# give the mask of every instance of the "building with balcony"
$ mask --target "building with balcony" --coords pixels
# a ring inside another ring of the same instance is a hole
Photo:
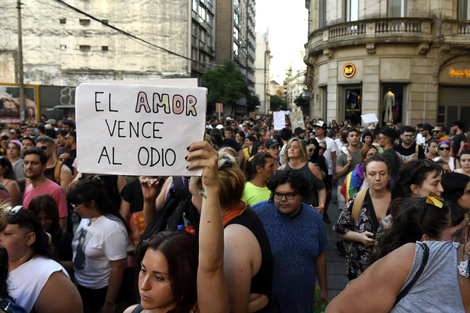
[[[237,66],[246,77],[246,81],[251,94],[255,94],[255,63],[256,55],[255,51],[256,47],[255,19],[256,15],[256,0],[217,0],[217,4],[216,15],[217,15],[216,24],[217,29],[216,36],[216,63],[219,65],[224,64],[226,59],[233,60]],[[238,107],[231,111],[241,113],[246,111],[246,103],[240,102]]]
[[[24,83],[39,85],[39,96],[42,113],[48,107],[73,104],[73,89],[78,83],[95,80],[147,80],[167,78],[200,78],[208,66],[213,67],[215,60],[215,0],[175,0],[171,1],[159,0],[149,1],[99,0],[93,1],[67,0],[65,4],[57,1],[24,1],[21,7],[23,53]],[[2,17],[3,21],[0,38],[0,83],[18,83],[18,38],[16,1],[9,1],[2,5]]]
[[[256,43],[255,78],[256,82],[255,87],[256,94],[258,95],[260,102],[260,106],[256,113],[263,114],[267,114],[270,110],[270,64],[272,57],[269,44],[269,33],[256,32]]]
[[[375,113],[380,122],[390,122],[414,125],[421,122],[450,124],[459,119],[466,120],[469,127],[468,117],[470,110],[470,6],[469,0],[387,0],[383,1],[369,0],[306,0],[306,6],[309,11],[309,36],[304,60],[308,67],[307,82],[310,92],[311,116],[340,120],[350,119],[354,123],[361,123],[361,114]],[[392,106],[392,117],[388,119],[384,113],[388,104]]]
[[[308,98],[308,91],[305,84],[305,70],[298,70],[294,71],[291,67],[287,72],[286,77],[283,84],[284,86],[284,91],[285,99],[287,103],[287,109],[292,111],[298,109],[294,101],[300,96]]]

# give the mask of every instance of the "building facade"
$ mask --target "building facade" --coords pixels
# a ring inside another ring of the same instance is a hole
[[[284,86],[284,92],[285,98],[287,105],[288,110],[297,110],[298,108],[295,103],[295,101],[299,96],[308,98],[308,90],[304,87],[306,87],[305,82],[305,70],[299,70],[295,71],[291,68],[287,72],[286,77],[283,84]]]
[[[401,123],[412,125],[424,122],[451,125],[456,119],[467,120],[470,113],[470,34],[470,0],[388,0],[384,1],[368,0],[306,0],[306,6],[309,11],[309,36],[304,60],[307,65],[307,82],[310,92],[311,116],[324,118],[329,121],[350,119],[354,123],[361,123],[361,115],[375,113],[380,122]]]
[[[270,72],[269,70],[272,57],[269,44],[269,33],[257,32],[256,35],[256,41],[255,80],[256,80],[255,89],[256,93],[259,98],[260,102],[260,106],[256,113],[263,114],[267,114],[270,110]]]
[[[221,65],[228,59],[234,61],[236,65],[246,77],[246,81],[251,94],[256,94],[255,85],[256,33],[255,34],[256,0],[217,0],[216,18],[216,25],[217,29],[216,36],[216,64]],[[241,101],[239,106],[232,111],[240,113],[246,111],[246,102]]]
[[[92,1],[70,0],[65,3],[57,1],[47,3],[30,0],[22,1],[21,12],[23,52],[24,83],[42,86],[61,86],[72,88],[81,82],[101,80],[147,80],[167,78],[200,78],[207,67],[212,66],[215,60],[215,0],[178,0],[170,1],[160,0],[148,1],[100,0]],[[16,1],[10,1],[4,5],[2,31],[0,38],[0,83],[18,83],[18,37]],[[45,107],[71,103],[61,103],[63,96],[53,100],[48,94],[48,101],[41,104],[41,112]],[[40,89],[40,99],[44,96]]]

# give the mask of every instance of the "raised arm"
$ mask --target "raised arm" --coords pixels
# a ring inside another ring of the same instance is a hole
[[[202,178],[201,176],[203,189],[201,214],[199,232],[199,263],[197,277],[197,300],[199,312],[205,313],[210,312],[219,313],[228,312],[228,295],[227,286],[225,280],[223,264],[224,250],[224,238],[222,220],[219,198],[218,163],[218,154],[206,141],[192,143],[188,149],[189,153],[187,159],[190,163],[187,169],[203,168]]]

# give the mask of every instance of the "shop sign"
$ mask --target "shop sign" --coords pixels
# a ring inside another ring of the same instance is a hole
[[[343,68],[343,75],[347,78],[352,78],[356,73],[356,69],[355,65],[351,63],[347,63]]]
[[[449,76],[452,77],[463,77],[470,78],[470,70],[468,69],[460,70],[456,70],[451,68],[449,71]]]

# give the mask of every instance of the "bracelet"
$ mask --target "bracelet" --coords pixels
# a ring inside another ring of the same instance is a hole
[[[105,305],[114,306],[115,306],[115,303],[107,302],[105,302]]]
[[[319,204],[318,207],[324,208],[326,206],[323,204]]]
[[[70,182],[67,187],[71,190],[72,189],[71,184]]]

